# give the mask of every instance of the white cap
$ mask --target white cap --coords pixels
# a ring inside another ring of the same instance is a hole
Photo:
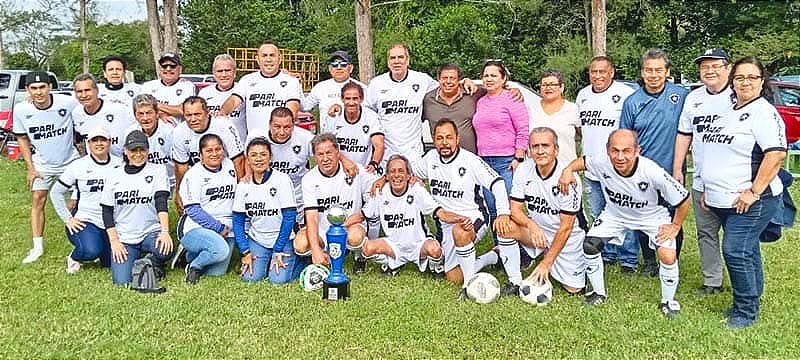
[[[87,139],[90,140],[96,137],[102,137],[106,139],[110,139],[110,137],[109,133],[106,129],[106,128],[101,125],[100,125],[90,130],[87,136]]]

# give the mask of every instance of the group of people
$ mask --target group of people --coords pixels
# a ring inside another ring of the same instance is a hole
[[[48,193],[75,249],[66,257],[67,273],[79,272],[82,263],[97,260],[111,269],[113,284],[129,284],[134,260],[147,255],[160,270],[184,262],[187,283],[227,273],[234,249],[241,255],[241,280],[285,283],[296,279],[306,263],[329,264],[327,244],[327,212],[334,206],[346,212],[347,250],[353,253],[353,272],[365,272],[368,260],[380,263],[383,274],[396,275],[408,262],[425,272],[462,284],[456,298],[465,299],[467,282],[486,265],[501,265],[508,277],[502,295],[518,294],[526,264],[539,259],[527,279],[538,282],[556,280],[568,294],[584,294],[587,305],[598,305],[608,301],[603,269],[618,264],[623,273],[636,273],[642,252],[641,273],[661,278],[660,310],[669,318],[681,312],[676,297],[683,222],[693,204],[704,280],[699,294],[722,292],[723,257],[733,290],[733,304],[725,314],[731,327],[746,327],[757,320],[764,286],[759,236],[778,209],[783,188],[777,174],[787,151],[784,125],[774,108],[762,97],[767,76],[759,60],[748,56],[732,63],[722,49],[709,49],[695,59],[703,86],[690,93],[668,81],[671,61],[663,50],[649,49],[641,58],[642,87],[635,89],[615,80],[614,62],[607,56],[593,57],[589,66],[591,84],[580,91],[574,104],[564,98],[565,83],[559,70],[547,69],[540,78],[541,99],[526,103],[502,60],[486,60],[481,73],[482,87],[464,77],[458,65],[441,66],[436,78],[409,69],[410,53],[404,44],[393,44],[387,52],[388,71],[366,85],[350,77],[354,66],[347,51],[334,51],[328,62],[331,79],[320,82],[305,96],[296,78],[281,70],[281,52],[275,43],[266,41],[257,50],[259,69],[235,82],[236,62],[225,53],[214,58],[212,69],[217,83],[195,94],[190,82],[180,78],[181,63],[179,55],[167,53],[158,60],[160,78],[139,86],[123,82],[125,60],[109,56],[103,63],[104,85],[87,73],[75,78],[75,99],[50,92],[47,73],[33,71],[25,78],[30,100],[15,109],[13,131],[19,138],[32,196],[31,223],[33,246],[22,263],[35,262],[43,253],[44,208]],[[298,111],[320,108],[320,135],[294,126]],[[491,232],[494,243],[490,251],[477,257],[475,244]],[[423,153],[423,119],[429,121],[434,149]],[[691,147],[693,166],[691,195],[685,186],[686,157]],[[181,219],[175,232],[168,217],[170,197]],[[591,228],[583,209],[584,197],[592,219]],[[431,216],[436,229],[428,227],[425,216]]]

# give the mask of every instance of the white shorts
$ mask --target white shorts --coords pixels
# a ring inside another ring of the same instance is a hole
[[[445,262],[444,267],[445,272],[448,272],[454,269],[458,264],[456,258],[454,241],[453,236],[453,229],[456,224],[440,223],[439,230],[442,237],[441,245]],[[487,222],[481,215],[473,217],[473,223],[477,225],[475,228],[476,236],[475,243],[478,243],[486,234],[489,229]]]
[[[655,217],[649,221],[642,221],[638,224],[633,224],[624,222],[617,218],[607,215],[607,212],[603,211],[594,222],[586,236],[605,238],[612,238],[609,243],[615,245],[622,245],[625,236],[625,232],[632,230],[637,230],[641,231],[647,235],[649,239],[649,247],[654,250],[661,246],[670,249],[676,249],[676,244],[675,239],[668,239],[658,245],[655,241],[659,227],[664,224],[670,224],[672,221],[668,214],[664,216]]]
[[[327,246],[327,238],[326,234],[327,230],[326,228],[324,232],[322,228],[320,228],[319,231],[319,237],[324,245]],[[364,222],[361,223],[357,224],[354,225],[359,226],[361,226],[366,233],[366,226]]]
[[[576,251],[566,252],[562,251],[556,258],[550,270],[550,275],[557,281],[566,286],[574,288],[585,288],[585,272],[586,266],[585,257],[582,251]],[[521,244],[519,245],[534,259],[546,251],[547,249],[527,247]]]
[[[41,178],[36,178],[32,181],[31,191],[46,191],[50,190],[52,186],[59,178],[61,174],[60,173],[56,174],[50,174],[40,173]]]
[[[421,255],[424,244],[427,239],[417,240],[419,239],[404,239],[397,237],[390,236],[381,238],[390,246],[395,256],[396,257],[385,256],[384,264],[385,264],[392,269],[396,269],[407,263],[415,263],[422,273],[427,269],[428,261],[428,257],[422,257]]]

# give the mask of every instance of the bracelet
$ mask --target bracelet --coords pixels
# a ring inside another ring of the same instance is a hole
[[[372,165],[373,167],[377,168],[379,167],[379,163],[374,160],[371,160],[368,164],[368,165]]]
[[[751,187],[750,189],[748,190],[752,193],[756,200],[760,200],[760,195],[755,192]]]

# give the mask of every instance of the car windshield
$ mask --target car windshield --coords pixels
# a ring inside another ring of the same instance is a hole
[[[184,76],[185,79],[192,82],[201,82],[203,81],[202,77],[188,76]]]
[[[0,90],[5,90],[9,88],[10,84],[11,78],[10,74],[0,74]]]
[[[800,106],[800,89],[796,88],[780,87],[778,88],[779,96],[783,105],[790,106]]]

